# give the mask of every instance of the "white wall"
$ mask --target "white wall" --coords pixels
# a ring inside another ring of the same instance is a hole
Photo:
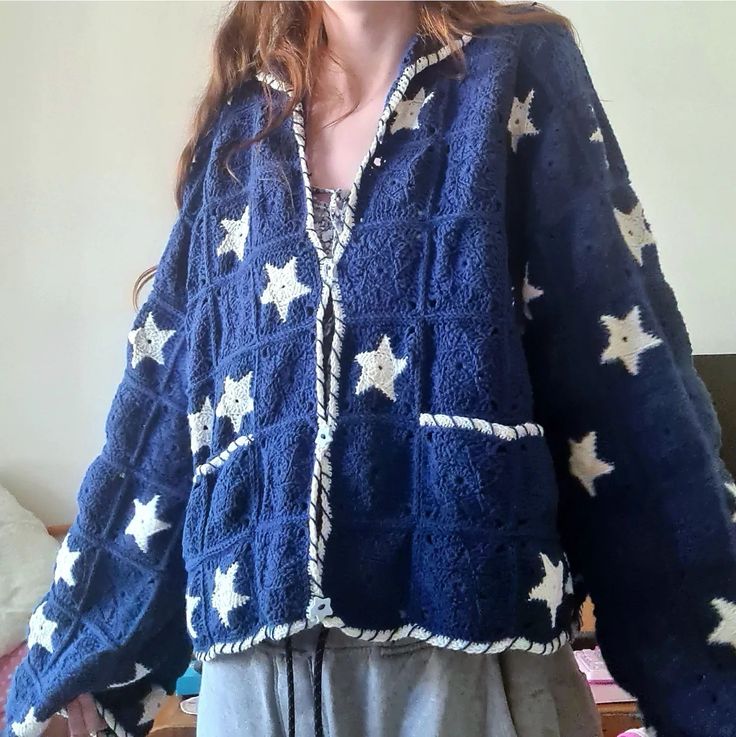
[[[127,331],[133,315],[129,289],[138,273],[158,258],[174,218],[172,192],[174,168],[194,101],[208,73],[210,40],[221,2],[67,3],[0,3],[0,87],[3,91],[0,170],[0,311],[4,318],[0,370],[0,482],[48,523],[70,521],[83,471],[101,447],[105,414],[124,367]],[[576,23],[593,78],[626,156],[633,181],[658,240],[666,274],[676,290],[697,352],[734,352],[736,346],[732,317],[736,304],[731,284],[735,271],[731,232],[736,221],[733,174],[736,169],[736,99],[732,76],[736,68],[732,32],[736,24],[736,3],[552,2]]]
[[[657,240],[663,271],[674,289],[687,324],[696,353],[736,353],[736,292],[732,283],[736,274],[736,136],[736,45],[733,41],[733,29],[736,25],[736,2],[647,2],[552,0],[548,4],[571,18],[579,34],[582,49],[596,87],[625,156],[632,182]]]
[[[175,168],[193,106],[208,74],[211,37],[222,4],[211,2],[57,2],[0,3],[0,148],[0,252],[0,308],[3,330],[0,365],[0,482],[47,523],[70,521],[83,471],[102,446],[105,415],[125,365],[126,337],[134,314],[130,290],[138,273],[157,261],[175,217],[173,190]]]

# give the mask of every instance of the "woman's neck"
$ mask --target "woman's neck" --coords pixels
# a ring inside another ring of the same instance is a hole
[[[342,69],[328,58],[320,74],[320,84],[328,87],[346,100],[363,103],[378,95],[383,96],[388,86],[394,78],[408,41],[417,28],[417,4],[413,2],[372,2],[368,0],[323,0],[323,19],[330,53],[339,60]]]

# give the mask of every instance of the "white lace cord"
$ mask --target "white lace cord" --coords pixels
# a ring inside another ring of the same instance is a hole
[[[197,467],[193,480],[195,483],[202,476],[213,473],[221,468],[226,461],[237,451],[252,444],[254,440],[253,434],[247,434],[236,438],[229,444],[227,448],[218,454],[212,457]]]
[[[497,437],[502,440],[509,441],[518,440],[527,437],[540,437],[544,435],[544,431],[541,425],[529,422],[513,426],[492,422],[479,418],[457,415],[422,413],[419,416],[419,423],[423,426],[434,426],[446,428],[454,428],[472,430]]]

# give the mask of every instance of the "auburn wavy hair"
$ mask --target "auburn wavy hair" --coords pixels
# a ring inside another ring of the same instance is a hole
[[[213,48],[211,75],[198,103],[191,123],[189,138],[179,158],[175,194],[177,206],[181,208],[183,192],[197,145],[214,124],[220,108],[242,83],[259,72],[270,73],[284,80],[293,91],[286,104],[276,108],[268,85],[264,85],[267,104],[266,125],[253,138],[236,142],[229,148],[222,163],[226,167],[230,156],[237,149],[248,146],[266,137],[290,115],[298,102],[308,97],[315,87],[316,74],[323,56],[329,53],[322,17],[323,0],[246,0],[232,3],[217,32]],[[568,18],[541,3],[500,2],[493,0],[412,0],[418,7],[418,33],[429,41],[444,45],[481,26],[517,24],[531,22],[548,22],[562,25],[575,32]],[[136,281],[132,298],[136,307],[141,290],[155,274],[155,267],[149,267]],[[452,55],[460,62],[463,57],[462,48],[457,48]]]

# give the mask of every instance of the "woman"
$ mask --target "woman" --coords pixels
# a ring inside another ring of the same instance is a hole
[[[59,556],[54,586],[32,617],[28,657],[16,675],[8,707],[10,735],[35,737],[48,717],[67,703],[72,734],[93,732],[105,724],[117,735],[143,735],[193,649],[204,665],[198,732],[205,737],[246,734],[588,736],[599,732],[594,706],[569,650],[577,610],[588,591],[596,603],[600,643],[615,677],[638,697],[652,735],[736,736],[736,551],[731,480],[718,458],[719,429],[709,397],[693,368],[689,340],[611,127],[565,19],[543,8],[493,3],[325,3],[247,3],[234,6],[217,39],[214,71],[183,158],[179,215],[149,295],[129,334],[128,366],[110,412],[106,447],[90,467],[79,495],[79,514]]]

